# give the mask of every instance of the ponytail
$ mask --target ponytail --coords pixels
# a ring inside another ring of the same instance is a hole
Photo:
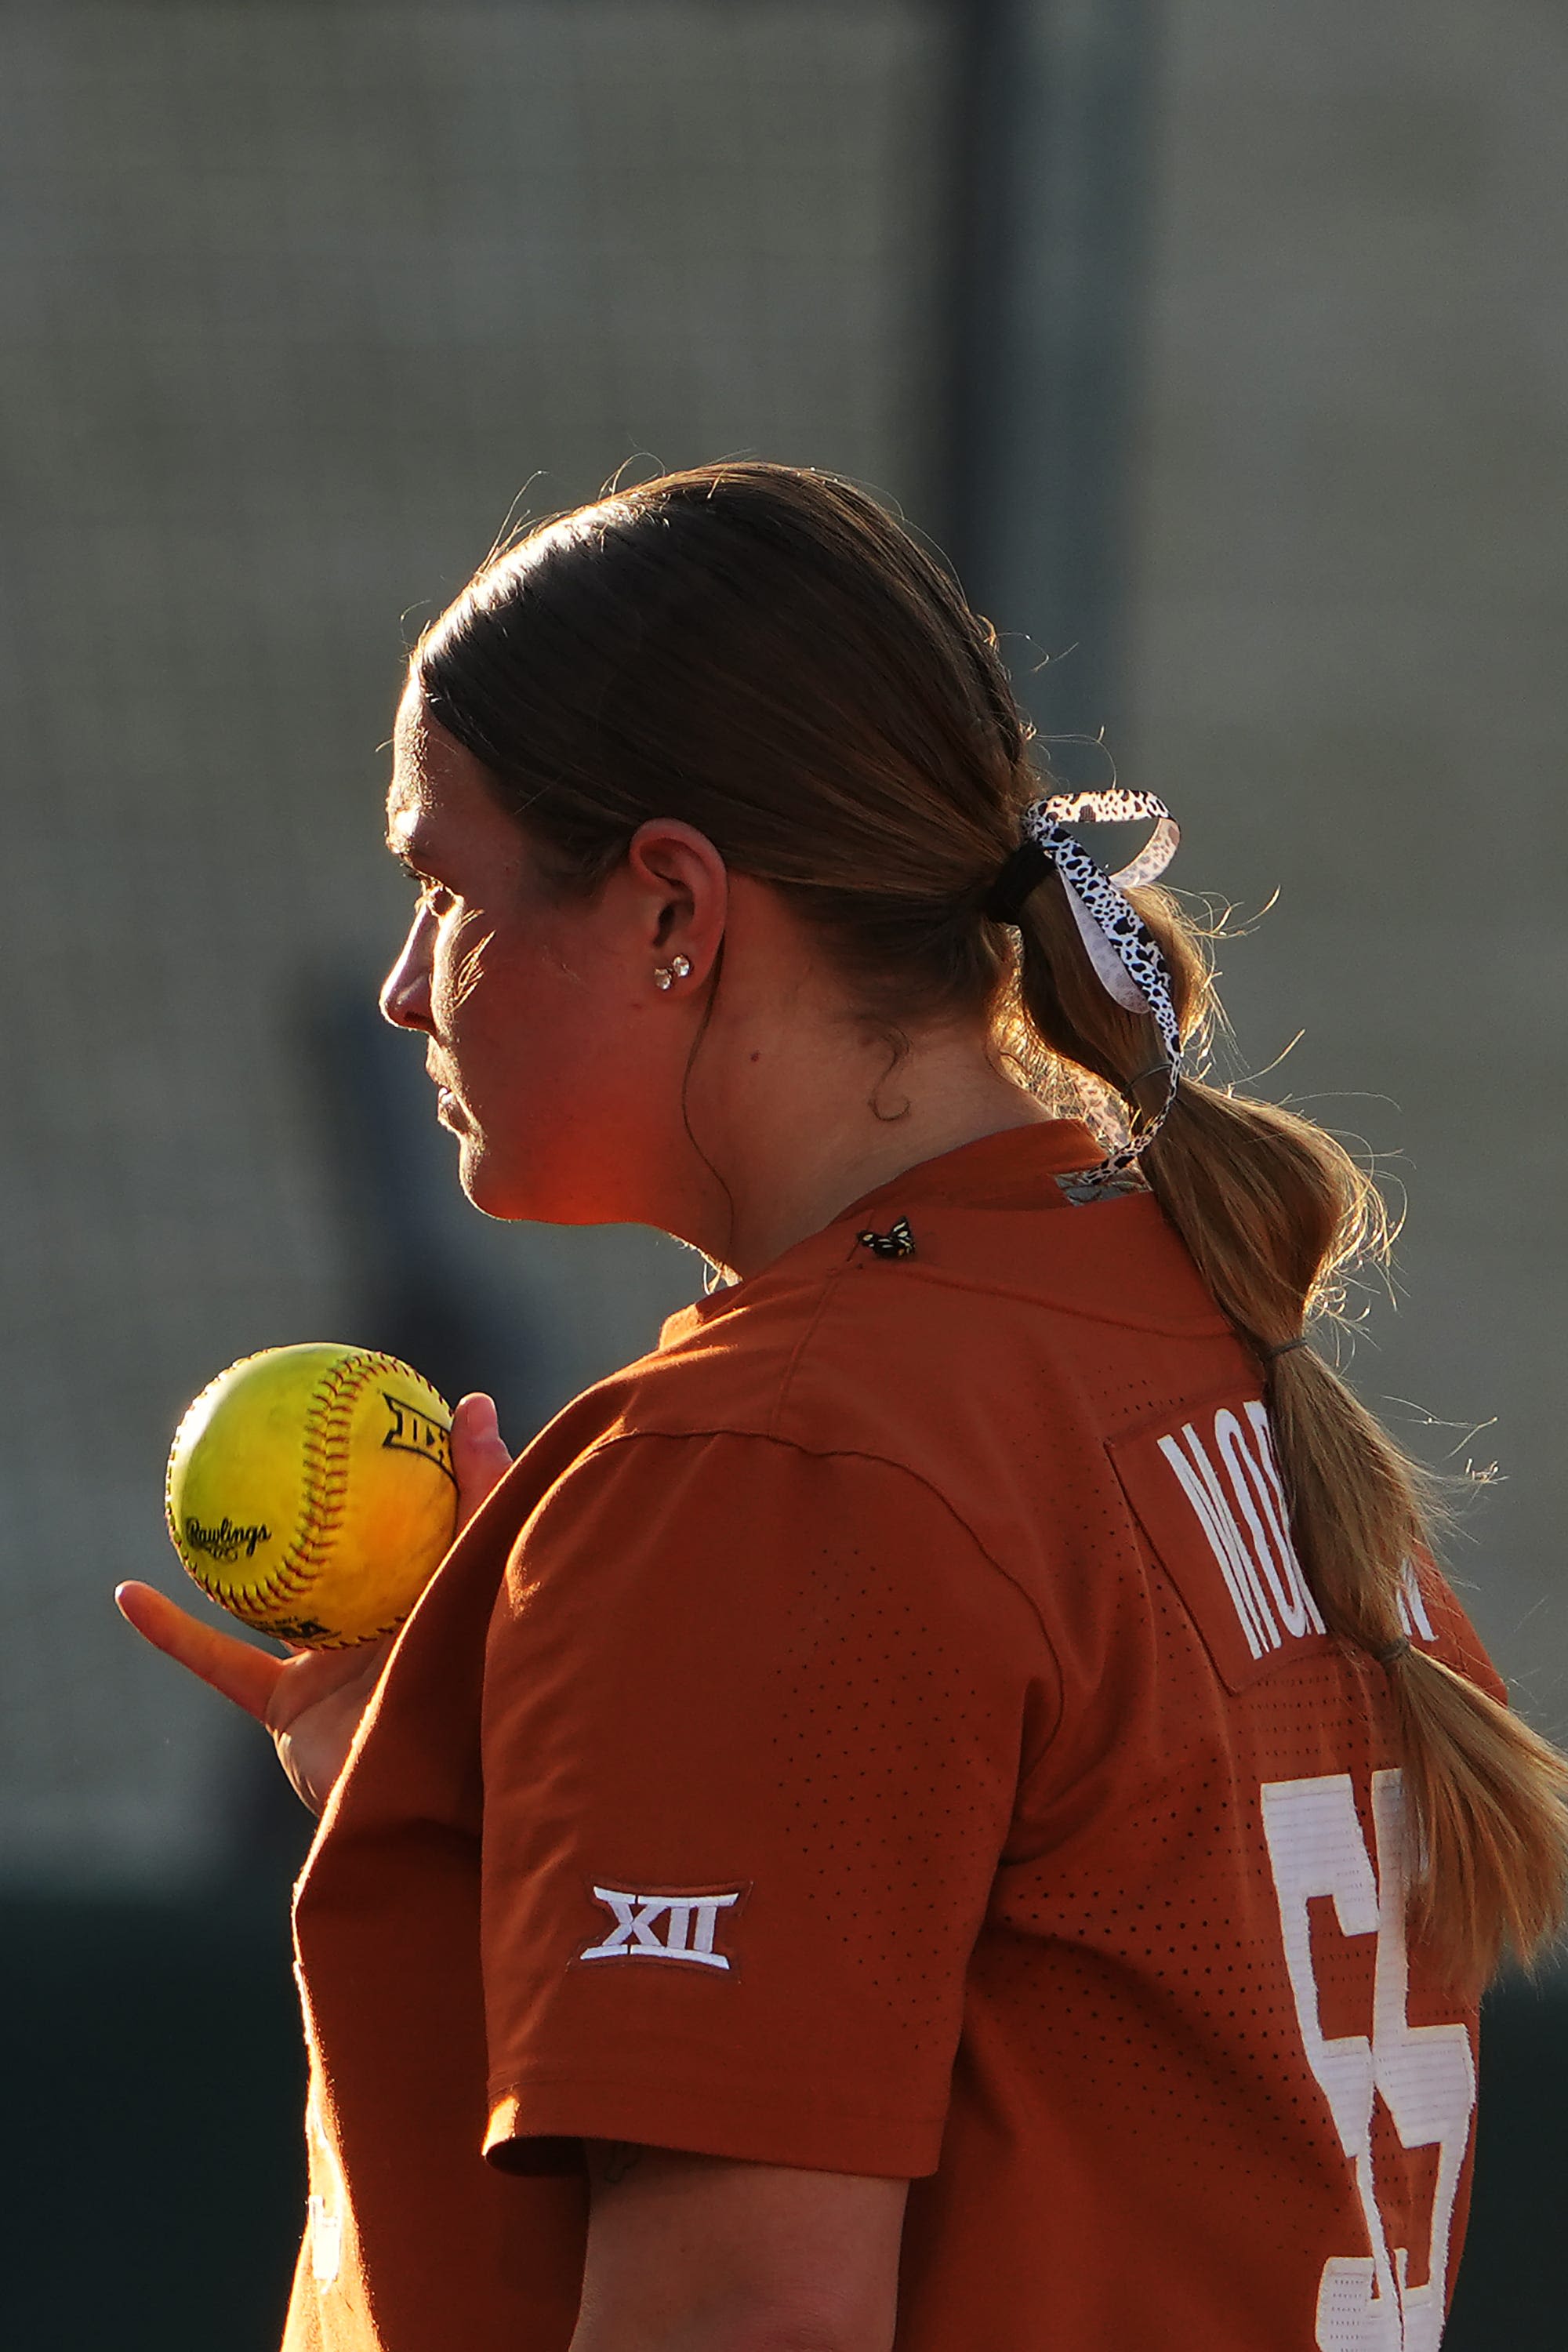
[[[617,866],[640,824],[673,816],[706,833],[733,869],[771,885],[823,933],[866,1012],[898,1045],[914,1023],[1002,1016],[997,1043],[1053,1109],[1121,1104],[1134,1126],[1153,1118],[1166,1055],[1152,1018],[1113,999],[1092,969],[1058,879],[1047,874],[1000,920],[990,898],[1041,778],[1027,766],[1027,737],[989,625],[968,609],[951,577],[868,497],[847,482],[792,467],[741,460],[658,478],[531,532],[488,565],[419,641],[412,672],[432,717],[472,755],[561,887],[590,892]],[[1516,1718],[1425,1654],[1398,1654],[1405,1564],[1421,1574],[1431,1505],[1419,1473],[1320,1358],[1300,1348],[1271,1361],[1267,1377],[1302,1559],[1326,1622],[1391,1683],[1415,1815],[1415,1916],[1460,1978],[1488,1973],[1503,1938],[1526,1956],[1545,1943],[1563,1907],[1566,1764]],[[1348,1263],[1387,1244],[1377,1192],[1334,1141],[1304,1119],[1184,1078],[1140,1163],[1220,1304],[1266,1359],[1328,1308]],[[1215,1011],[1204,941],[1162,889],[1129,892],[1165,955],[1182,1037],[1198,1049]]]
[[[1348,1267],[1388,1249],[1387,1216],[1373,1183],[1329,1134],[1296,1114],[1184,1077],[1139,1164],[1221,1307],[1265,1361],[1273,1423],[1297,1548],[1325,1623],[1389,1681],[1411,1811],[1412,1927],[1457,1984],[1479,1986],[1492,1975],[1505,1945],[1526,1961],[1538,1957],[1562,1924],[1568,1875],[1568,1759],[1474,1684],[1405,1638],[1406,1580],[1431,1573],[1435,1486],[1318,1353],[1291,1346],[1311,1316],[1334,1312]],[[1060,881],[1047,876],[1022,910],[1013,1038],[1032,1032],[1052,1053],[1120,1096],[1135,1124],[1151,1059],[1153,1023],[1113,1002],[1088,966]],[[1165,957],[1183,1037],[1201,1046],[1218,1013],[1205,942],[1167,891],[1151,888],[1128,893]]]

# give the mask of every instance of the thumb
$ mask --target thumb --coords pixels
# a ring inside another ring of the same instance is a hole
[[[500,1435],[495,1402],[488,1394],[476,1393],[464,1396],[455,1408],[451,1433],[452,1460],[458,1496],[458,1529],[466,1526],[510,1465],[511,1457]]]

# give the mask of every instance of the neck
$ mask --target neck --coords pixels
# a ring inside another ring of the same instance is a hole
[[[1048,1116],[1035,1098],[994,1066],[982,1035],[949,1030],[916,1039],[889,1068],[886,1044],[826,1052],[820,1036],[813,1052],[798,1033],[783,1032],[772,1054],[751,1047],[722,1119],[708,1125],[694,1112],[693,1126],[723,1183],[705,1171],[692,1231],[682,1233],[734,1278],[755,1273],[797,1242],[820,1230],[852,1202],[924,1161],[999,1131],[1040,1122]]]

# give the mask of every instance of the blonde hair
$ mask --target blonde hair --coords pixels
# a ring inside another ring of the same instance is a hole
[[[1373,1181],[1331,1135],[1293,1112],[1186,1077],[1139,1164],[1222,1308],[1265,1361],[1272,1420],[1297,1548],[1326,1624],[1388,1676],[1412,1820],[1412,1926],[1456,1983],[1475,1987],[1491,1976],[1505,1945],[1527,1961],[1541,1953],[1562,1923],[1568,1845],[1568,1759],[1509,1709],[1405,1634],[1400,1604],[1406,1579],[1433,1576],[1434,1486],[1318,1351],[1287,1347],[1311,1318],[1332,1310],[1349,1270],[1388,1251],[1387,1216]],[[1016,1053],[1037,1037],[1057,1058],[1115,1088],[1137,1116],[1132,1080],[1158,1047],[1151,1020],[1122,1010],[1095,980],[1055,876],[1032,895],[1022,915],[1012,1044]],[[1130,893],[1167,961],[1184,1037],[1201,1041],[1218,1014],[1205,940],[1167,890]]]
[[[993,635],[942,569],[869,498],[832,477],[748,461],[663,476],[538,529],[488,564],[420,641],[411,667],[434,718],[480,761],[564,893],[594,890],[648,818],[675,815],[703,829],[732,866],[774,886],[813,923],[889,1034],[930,1018],[984,1017],[1048,1100],[1098,1088],[1131,1116],[1160,1045],[1152,1019],[1119,1006],[1096,979],[1054,873],[1034,889],[1015,933],[984,913],[985,898],[1042,783]],[[1568,1761],[1515,1716],[1427,1653],[1401,1648],[1387,1671],[1414,1818],[1414,1924],[1457,1982],[1483,1981],[1505,1943],[1528,1958],[1555,1932],[1563,1910]],[[1376,1189],[1335,1140],[1300,1115],[1188,1079],[1141,1164],[1222,1308],[1263,1356],[1300,1335],[1356,1258],[1385,1244]],[[1297,1542],[1324,1621],[1372,1662],[1400,1644],[1403,1578],[1434,1573],[1424,1476],[1321,1357],[1299,1348],[1271,1361],[1267,1377]],[[1205,943],[1167,891],[1131,893],[1169,963],[1184,1035],[1201,1037],[1215,1011]]]

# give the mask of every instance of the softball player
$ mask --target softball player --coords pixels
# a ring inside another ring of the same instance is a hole
[[[132,1592],[142,1630],[267,1719],[321,1824],[296,1902],[311,2069],[310,2216],[287,2330],[289,2352],[444,2352],[461,2343],[552,2352],[1044,2352],[1067,2346],[1436,2352],[1455,2274],[1469,2179],[1478,1993],[1506,1942],[1528,1955],[1553,1931],[1563,1894],[1563,1760],[1519,1721],[1431,1556],[1415,1473],[1308,1341],[1311,1319],[1376,1225],[1375,1196],[1336,1143],[1298,1116],[1205,1086],[1197,1054],[1213,1005],[1200,943],[1160,883],[1176,826],[1148,794],[1059,795],[1036,767],[989,631],[937,567],[870,500],[829,478],[752,463],[667,477],[541,529],[488,567],[416,649],[398,723],[388,835],[419,896],[383,1009],[421,1038],[468,1194],[491,1216],[656,1224],[700,1248],[724,1277],[637,1363],[579,1398],[509,1469],[485,1401],[462,1405],[454,1446],[472,1516],[395,1647],[281,1663]],[[1130,862],[1108,874],[1079,842],[1084,818],[1138,827]]]

